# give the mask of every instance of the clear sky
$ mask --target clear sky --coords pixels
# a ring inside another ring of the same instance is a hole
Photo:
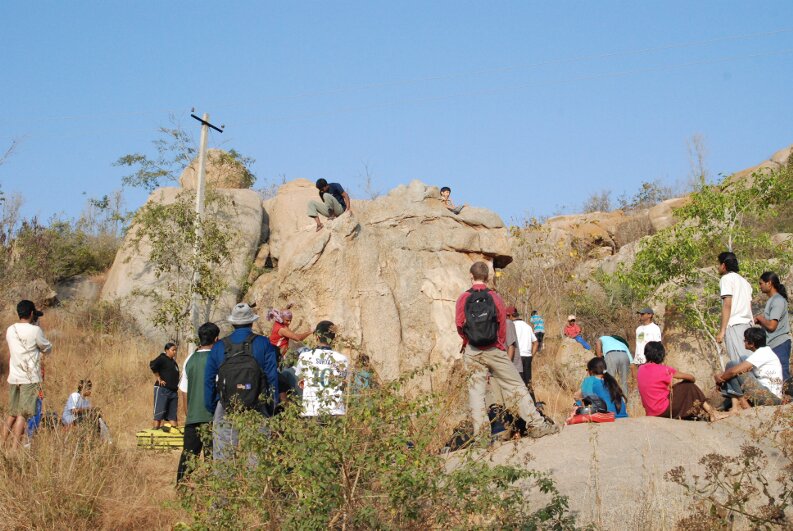
[[[385,190],[414,179],[453,187],[453,199],[494,209],[508,222],[529,215],[548,215],[565,206],[575,211],[589,195],[600,190],[635,191],[643,180],[683,181],[690,171],[685,141],[696,133],[703,135],[709,152],[707,162],[713,174],[729,173],[757,163],[793,141],[793,3],[716,1],[468,2],[455,1],[265,2],[109,2],[17,1],[0,2],[2,122],[0,148],[19,137],[19,149],[0,169],[2,191],[24,194],[25,214],[77,216],[88,197],[99,197],[120,188],[124,169],[111,166],[121,154],[150,151],[157,129],[172,113],[198,138],[198,125],[188,117],[192,106],[227,129],[210,137],[211,146],[230,147],[256,159],[254,170],[260,181],[320,177],[340,183],[361,198],[365,164],[377,189]],[[127,207],[135,208],[147,197],[144,191],[127,190]]]

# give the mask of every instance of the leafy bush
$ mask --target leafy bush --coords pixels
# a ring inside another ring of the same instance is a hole
[[[291,402],[281,414],[264,423],[257,413],[235,415],[232,420],[240,430],[240,445],[234,457],[206,464],[195,471],[183,502],[195,517],[196,529],[286,528],[377,529],[475,528],[570,529],[575,526],[564,495],[559,494],[551,478],[539,472],[510,466],[491,466],[474,450],[450,459],[439,453],[442,436],[437,427],[442,416],[436,397],[429,394],[407,399],[401,391],[410,379],[347,398],[347,414],[341,417],[301,418],[299,404]],[[533,494],[545,503],[532,510],[527,499]]]

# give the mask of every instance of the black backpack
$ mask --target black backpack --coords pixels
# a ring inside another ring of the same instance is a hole
[[[495,303],[489,289],[475,290],[473,288],[468,290],[469,295],[464,305],[465,323],[462,329],[468,339],[468,343],[476,347],[491,345],[497,342],[499,325]]]
[[[231,342],[230,336],[223,339],[225,358],[218,370],[217,379],[217,386],[221,403],[225,411],[251,409],[262,411],[260,396],[269,387],[266,375],[252,354],[252,342],[258,336],[252,332],[242,343],[235,344]]]

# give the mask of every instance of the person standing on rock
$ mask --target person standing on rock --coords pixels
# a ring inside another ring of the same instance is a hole
[[[619,384],[624,393],[628,391],[628,377],[630,373],[630,367],[632,359],[628,345],[626,340],[619,336],[611,335],[605,335],[598,338],[596,342],[596,356],[604,359],[608,373],[615,378],[619,378]]]
[[[308,216],[314,218],[316,222],[317,231],[321,230],[323,227],[318,215],[322,215],[330,219],[334,219],[347,211],[352,214],[352,207],[350,197],[339,183],[328,183],[325,179],[321,178],[316,181],[316,186],[319,191],[320,201],[310,201],[308,207]]]
[[[478,260],[470,268],[472,287],[460,295],[456,303],[456,328],[463,341],[463,360],[469,375],[469,401],[475,437],[484,433],[489,423],[486,406],[487,374],[495,380],[507,398],[507,407],[517,409],[521,418],[526,422],[529,436],[535,438],[558,432],[560,428],[548,422],[538,413],[529,392],[506,353],[506,308],[500,295],[486,286],[490,270],[487,263]]]
[[[41,354],[51,352],[52,346],[45,336],[37,321],[44,313],[36,309],[33,301],[21,300],[17,306],[18,322],[8,327],[6,336],[9,352],[9,372],[8,377],[9,391],[8,414],[2,434],[2,443],[5,444],[10,433],[12,442],[16,447],[21,443],[28,419],[36,415],[36,404],[41,386]]]
[[[538,340],[530,325],[521,319],[518,310],[513,306],[509,306],[507,310],[508,325],[512,325],[516,337],[517,349],[513,354],[517,360],[513,358],[513,362],[517,367],[519,366],[518,372],[520,373],[524,383],[529,390],[530,394],[536,405],[536,400],[531,383],[532,381],[532,365],[533,355],[537,353],[538,349]],[[510,354],[509,347],[509,336],[507,340],[508,350],[508,354]]]
[[[782,367],[783,379],[786,383],[790,379],[789,362],[791,350],[791,337],[788,312],[788,296],[786,288],[780,281],[779,277],[776,273],[767,271],[761,275],[759,283],[760,290],[768,296],[764,312],[754,316],[755,322],[764,329],[766,334],[767,346],[771,348],[779,359]]]
[[[720,293],[722,301],[721,324],[720,330],[716,337],[717,343],[725,342],[727,353],[731,361],[740,362],[743,356],[747,356],[751,353],[744,348],[743,334],[753,324],[753,314],[751,306],[752,292],[751,284],[739,274],[739,265],[736,255],[731,252],[721,252],[718,257],[719,264],[718,269],[720,276]]]
[[[637,311],[639,318],[639,325],[636,329],[636,342],[635,355],[633,359],[633,364],[637,366],[646,363],[646,358],[644,352],[645,347],[649,342],[654,341],[662,342],[662,338],[661,329],[657,324],[653,322],[654,316],[654,311],[649,306]]]

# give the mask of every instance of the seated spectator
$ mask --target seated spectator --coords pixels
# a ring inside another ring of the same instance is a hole
[[[576,400],[582,400],[588,396],[594,395],[600,398],[606,405],[609,412],[615,413],[615,418],[624,418],[628,417],[627,411],[626,398],[624,393],[614,377],[608,372],[605,360],[601,357],[594,357],[587,363],[587,370],[588,376],[582,381],[581,388],[575,395]]]
[[[578,342],[587,350],[592,350],[590,345],[585,341],[582,335],[582,330],[581,326],[576,323],[576,316],[572,314],[568,316],[568,323],[564,329],[564,335],[570,338],[574,339]]]
[[[455,214],[459,214],[464,207],[468,206],[465,204],[456,208],[450,197],[451,189],[445,186],[440,189],[441,199],[442,202],[447,208],[449,210]]]
[[[88,425],[95,429],[94,433],[99,435],[100,439],[106,442],[112,442],[109,428],[102,417],[99,409],[91,406],[90,399],[92,392],[92,384],[91,380],[80,380],[78,384],[77,391],[71,394],[67,399],[61,419],[62,424],[67,428],[77,425]]]
[[[274,322],[270,337],[271,344],[277,348],[279,352],[281,361],[289,348],[289,340],[302,341],[311,335],[311,331],[299,333],[291,331],[289,327],[294,316],[289,308],[291,305],[282,310],[270,309],[267,314],[267,319]]]
[[[771,348],[766,345],[766,333],[762,328],[753,327],[744,331],[744,346],[752,355],[741,357],[741,361],[731,361],[726,364],[726,370],[714,376],[715,382],[720,386],[723,396],[732,400],[732,412],[737,413],[752,406],[767,405],[779,405],[782,401],[783,370],[779,358]]]
[[[697,420],[703,417],[712,422],[726,417],[726,414],[720,414],[706,401],[706,397],[695,383],[695,379],[693,375],[681,372],[674,368],[662,364],[665,357],[665,349],[662,343],[658,341],[651,341],[645,345],[644,354],[647,362],[637,369],[637,383],[642,402],[647,416],[652,416],[686,420]],[[682,380],[672,386],[673,379]]]
[[[619,336],[614,335],[600,336],[596,342],[596,356],[604,358],[607,370],[615,378],[619,377],[620,387],[627,392],[628,386],[628,376],[630,372],[630,366],[633,362],[627,340]]]
[[[89,399],[92,393],[92,382],[89,380],[80,380],[78,384],[77,391],[71,394],[68,398],[65,405],[61,419],[64,426],[69,426],[86,418],[93,410]]]

